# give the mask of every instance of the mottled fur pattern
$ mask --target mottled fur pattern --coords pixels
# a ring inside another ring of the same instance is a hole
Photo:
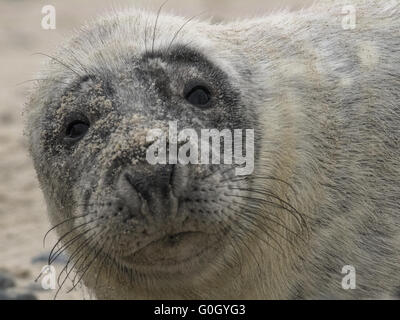
[[[48,207],[50,219],[54,225],[68,219],[56,229],[60,236],[91,218],[98,218],[97,227],[104,223],[100,216],[114,212],[115,202],[111,202],[112,211],[105,202],[119,185],[116,178],[129,159],[136,175],[145,170],[138,163],[145,145],[143,138],[148,129],[164,125],[168,119],[180,119],[187,125],[254,128],[256,140],[256,166],[253,177],[241,181],[220,171],[211,180],[198,185],[209,188],[199,198],[216,200],[214,205],[198,204],[208,215],[203,223],[186,212],[175,221],[190,216],[192,225],[227,226],[216,229],[224,246],[200,271],[190,264],[190,272],[171,276],[133,271],[118,263],[100,261],[101,252],[90,266],[73,253],[82,245],[79,241],[67,248],[85,284],[100,298],[256,298],[261,299],[302,298],[355,298],[398,297],[400,286],[400,8],[396,1],[355,0],[351,1],[317,1],[311,8],[296,12],[277,12],[264,17],[218,24],[186,19],[166,14],[159,15],[135,9],[113,14],[85,27],[62,48],[46,67],[41,81],[27,106],[27,129],[31,152]],[[179,109],[174,113],[164,112],[173,105],[182,106],[180,100],[167,100],[178,95],[181,78],[206,77],[204,70],[208,70],[221,97],[217,111],[204,115]],[[82,108],[96,119],[92,135],[79,146],[64,146],[58,135],[72,108]],[[110,226],[100,236],[108,243],[92,242],[117,257],[130,240],[118,234],[125,226],[108,222]],[[358,15],[355,30],[343,30],[343,4],[353,4]],[[344,290],[341,285],[345,264],[356,268],[356,290]],[[160,205],[150,204],[147,212],[155,212],[165,205],[171,212],[176,204],[171,199]],[[174,63],[187,48],[193,60],[176,67]],[[226,196],[227,186],[221,184],[222,176],[238,189],[232,197]],[[152,230],[148,224],[141,223],[136,233]],[[180,188],[176,193],[195,195]],[[80,221],[69,218],[86,214]],[[193,173],[195,183],[202,173]],[[89,209],[87,199],[95,208]]]

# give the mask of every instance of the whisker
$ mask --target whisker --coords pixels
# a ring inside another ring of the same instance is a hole
[[[270,232],[274,233],[275,234],[282,239],[288,242],[291,246],[296,247],[296,246],[292,241],[285,237],[277,231],[271,228],[268,228],[268,231],[265,229],[267,229],[267,225],[263,222],[257,219],[253,219],[256,221],[251,220],[255,217],[250,214],[248,214],[241,212],[235,211],[235,213],[261,231],[266,233],[268,236],[272,238],[270,234],[268,232]],[[284,251],[282,247],[280,246],[278,242],[276,242],[276,243],[280,248],[283,252]],[[255,222],[257,222],[261,224],[264,228],[263,228]],[[284,228],[285,230],[289,230],[285,227]],[[265,240],[260,238],[260,240],[265,241]]]
[[[93,79],[92,75],[91,74],[81,61],[79,60],[73,52],[72,50],[68,50],[68,53],[81,68],[84,73],[91,79]]]
[[[286,205],[290,208],[296,213],[300,216],[306,216],[307,218],[311,218],[310,217],[303,213],[301,213],[293,206],[288,202],[284,200],[275,194],[273,192],[259,189],[252,188],[250,189],[237,188],[231,187],[229,188],[235,190],[233,189],[239,190],[253,192],[258,194],[272,197],[278,200]]]
[[[187,24],[191,22],[194,19],[200,16],[206,12],[209,10],[207,10],[202,11],[202,12],[191,17],[176,31],[167,49],[167,52],[169,52],[171,47],[172,47],[173,42],[174,42],[179,34]]]
[[[64,62],[59,59],[44,53],[40,52],[37,52],[32,54],[33,55],[42,55],[47,57],[58,63],[66,68],[71,71],[79,77],[79,78],[83,76],[71,67],[73,66],[71,66]]]
[[[234,211],[235,213],[239,215],[242,219],[246,220],[246,221],[254,226],[267,235],[268,237],[269,238],[274,241],[274,243],[278,246],[282,253],[284,251],[283,249],[277,240],[273,238],[271,234],[269,233],[270,231],[282,237],[279,233],[272,229],[265,230],[258,225],[248,216],[244,215],[241,213],[235,210]],[[265,240],[258,236],[254,233],[253,235],[257,237],[256,238],[262,241],[268,245],[271,246],[271,244],[265,241]],[[249,231],[252,231],[248,228],[245,228]],[[283,239],[287,240],[287,239],[283,237]],[[257,220],[255,220],[258,222],[261,222]],[[243,225],[240,226],[243,227]]]
[[[82,255],[78,257],[74,264],[68,273],[66,273],[66,276],[65,276],[61,285],[59,283],[59,287],[53,299],[55,300],[65,283],[67,279],[69,279],[70,272],[71,273],[74,269],[74,268],[81,258],[84,257],[84,252]],[[101,235],[102,233],[101,231],[93,235],[85,241],[87,244],[88,245],[97,237]],[[65,266],[60,274],[58,278],[58,284],[60,280],[60,277],[64,271],[64,269],[67,267]],[[78,253],[82,251],[82,249],[78,252]]]
[[[262,274],[262,270],[259,262],[254,253],[246,243],[246,239],[243,239],[243,236],[240,236],[240,234],[236,234],[233,238],[240,241],[240,243],[242,243],[243,247],[244,245],[254,260],[257,265],[258,271],[260,276]],[[246,229],[241,226],[239,226],[241,230],[245,232],[243,233],[246,234]]]
[[[166,0],[166,1],[162,3],[158,10],[157,14],[153,31],[152,49],[152,54],[154,54],[154,49],[156,34],[157,26],[160,14],[162,9],[169,0]]]
[[[274,247],[271,243],[267,243],[264,239],[259,238],[258,236],[253,233],[251,229],[247,228],[243,225],[238,223],[239,222],[232,217],[222,211],[222,214],[230,220],[239,230],[243,231],[244,235],[252,237],[256,237],[260,240],[267,244],[270,247],[275,250],[282,255],[282,251],[280,251]],[[243,236],[238,238],[241,239],[242,244],[244,245],[253,257],[258,266],[259,274],[261,275],[262,273],[261,268],[254,254],[247,244],[246,243],[246,239],[242,240]],[[278,242],[265,231],[262,231],[267,233],[268,237],[272,240],[282,249]],[[235,238],[239,235],[236,233],[234,233],[234,238]],[[262,251],[258,244],[259,251],[262,252]]]
[[[49,263],[50,265],[50,260],[57,245],[66,237],[74,231],[99,219],[98,217],[98,219],[89,221],[77,226],[73,228],[67,232],[62,236],[59,239],[53,247],[50,253],[49,258]]]
[[[50,258],[49,264],[51,264],[64,252],[70,247],[77,241],[87,233],[96,228],[96,226],[93,227],[88,229],[87,229],[81,232],[77,235],[64,244],[58,248]]]
[[[294,212],[287,208],[274,202],[266,200],[267,199],[258,198],[254,197],[246,196],[231,194],[224,194],[227,196],[241,198],[254,201],[258,201],[268,205],[277,207],[278,208],[282,209],[286,212],[289,212],[296,220],[299,225],[299,226],[303,226],[305,222],[304,218],[295,214],[294,213]]]
[[[111,241],[109,246],[108,246],[107,250],[105,250],[103,259],[102,260],[100,264],[99,270],[98,270],[97,274],[94,288],[96,289],[98,284],[98,279],[99,281],[100,274],[103,268],[108,257],[110,247],[111,249],[116,241]]]
[[[95,255],[94,257],[89,263],[85,269],[76,283],[74,284],[76,276],[74,277],[73,282],[73,286],[68,292],[68,293],[72,291],[80,282],[86,273],[90,268],[94,262],[102,252],[103,245],[107,242],[108,239],[106,238],[103,243],[101,247]],[[98,240],[95,246],[96,247],[100,247],[97,245],[101,242],[99,241]]]
[[[233,200],[229,202],[222,199],[219,201],[221,201],[225,202],[229,204],[233,204],[243,211],[242,214],[246,214],[246,211],[249,211],[249,214],[254,215],[258,218],[262,219],[267,221],[263,222],[258,220],[256,221],[261,222],[264,224],[268,221],[269,222],[275,223],[277,225],[283,228],[288,232],[290,233],[304,242],[305,242],[305,239],[304,239],[296,232],[287,227],[279,217],[275,217],[280,221],[277,221],[271,218],[271,216],[261,215],[261,214],[254,211],[256,209],[251,210],[250,212],[249,209],[250,208],[241,206],[241,204],[236,202]],[[229,209],[230,209],[237,213],[240,213],[235,210],[236,209],[230,208],[228,205]],[[276,232],[275,230],[271,229],[271,231]]]
[[[243,180],[248,181],[250,181],[259,179],[268,180],[273,180],[279,182],[280,182],[286,185],[292,190],[294,194],[297,194],[297,192],[291,184],[281,179],[271,176],[252,175],[250,176],[236,177],[232,178],[228,178],[220,182],[230,181],[234,182]]]
[[[69,265],[78,254],[81,253],[81,252],[85,246],[89,244],[97,235],[97,233],[95,233],[93,234],[88,236],[74,251],[69,257],[69,258],[62,271],[65,270],[65,271],[68,275],[69,273],[68,269]],[[73,266],[70,268],[73,269]]]
[[[87,216],[89,214],[85,214],[80,216],[72,217],[68,218],[57,224],[48,230],[45,234],[43,240],[43,247],[45,247],[45,242],[48,235],[48,234],[59,226],[69,221],[80,218]]]
[[[94,233],[94,234],[88,236],[71,254],[68,259],[68,260],[63,268],[60,273],[58,277],[58,284],[60,287],[60,282],[61,276],[65,270],[66,275],[68,276],[73,268],[72,266],[70,271],[68,271],[68,266],[77,255],[81,252],[83,247],[94,239],[98,233]],[[86,231],[84,234],[79,234],[82,236],[87,233]],[[76,260],[79,261],[79,260],[80,259]]]
[[[145,23],[144,38],[145,52],[147,53],[147,38],[148,34],[147,36],[148,21],[149,17],[147,16]]]
[[[24,84],[27,83],[31,82],[46,81],[51,79],[49,78],[40,78],[38,79],[31,79],[20,82],[16,84],[15,85],[15,86],[19,86]],[[61,81],[53,79],[51,80],[54,82],[62,83],[68,85],[68,83]]]

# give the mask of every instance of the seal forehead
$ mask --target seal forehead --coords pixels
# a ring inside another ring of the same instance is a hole
[[[87,69],[96,71],[104,67],[111,69],[117,68],[128,62],[132,64],[147,52],[154,52],[158,50],[166,50],[172,47],[173,44],[178,43],[198,48],[202,47],[207,41],[205,37],[201,37],[201,28],[207,27],[207,25],[195,20],[190,21],[190,28],[185,29],[183,33],[181,29],[187,21],[183,18],[170,15],[164,15],[158,16],[153,13],[140,10],[133,9],[115,13],[105,18],[101,18],[97,21],[82,28],[60,51],[60,58],[70,60],[74,65],[78,59]]]

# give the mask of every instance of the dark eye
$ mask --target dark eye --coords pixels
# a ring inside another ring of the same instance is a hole
[[[201,107],[207,107],[211,99],[211,94],[208,88],[204,87],[206,86],[199,85],[194,87],[188,91],[185,96],[186,100],[193,105]]]
[[[66,138],[72,140],[78,140],[84,136],[88,130],[89,129],[89,125],[88,123],[83,121],[78,120],[72,122],[67,126],[66,133]]]

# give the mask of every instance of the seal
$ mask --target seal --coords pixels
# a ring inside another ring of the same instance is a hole
[[[277,12],[264,17],[220,24],[134,9],[114,13],[84,27],[50,58],[26,108],[26,129],[30,150],[47,205],[50,219],[59,236],[59,242],[50,256],[50,263],[64,250],[70,255],[61,283],[75,269],[74,284],[82,281],[99,299],[174,299],[200,299],[367,298],[385,296],[395,297],[400,285],[399,263],[400,259],[400,139],[400,8],[396,2],[354,0],[353,5],[357,17],[355,27],[343,28],[343,2],[321,1],[299,12]],[[175,120],[180,129],[255,129],[254,173],[245,177],[234,175],[235,165],[149,164],[146,160],[149,130],[166,127]],[[346,280],[355,283],[355,289],[346,287]],[[342,270],[352,270],[353,274],[342,274]]]

